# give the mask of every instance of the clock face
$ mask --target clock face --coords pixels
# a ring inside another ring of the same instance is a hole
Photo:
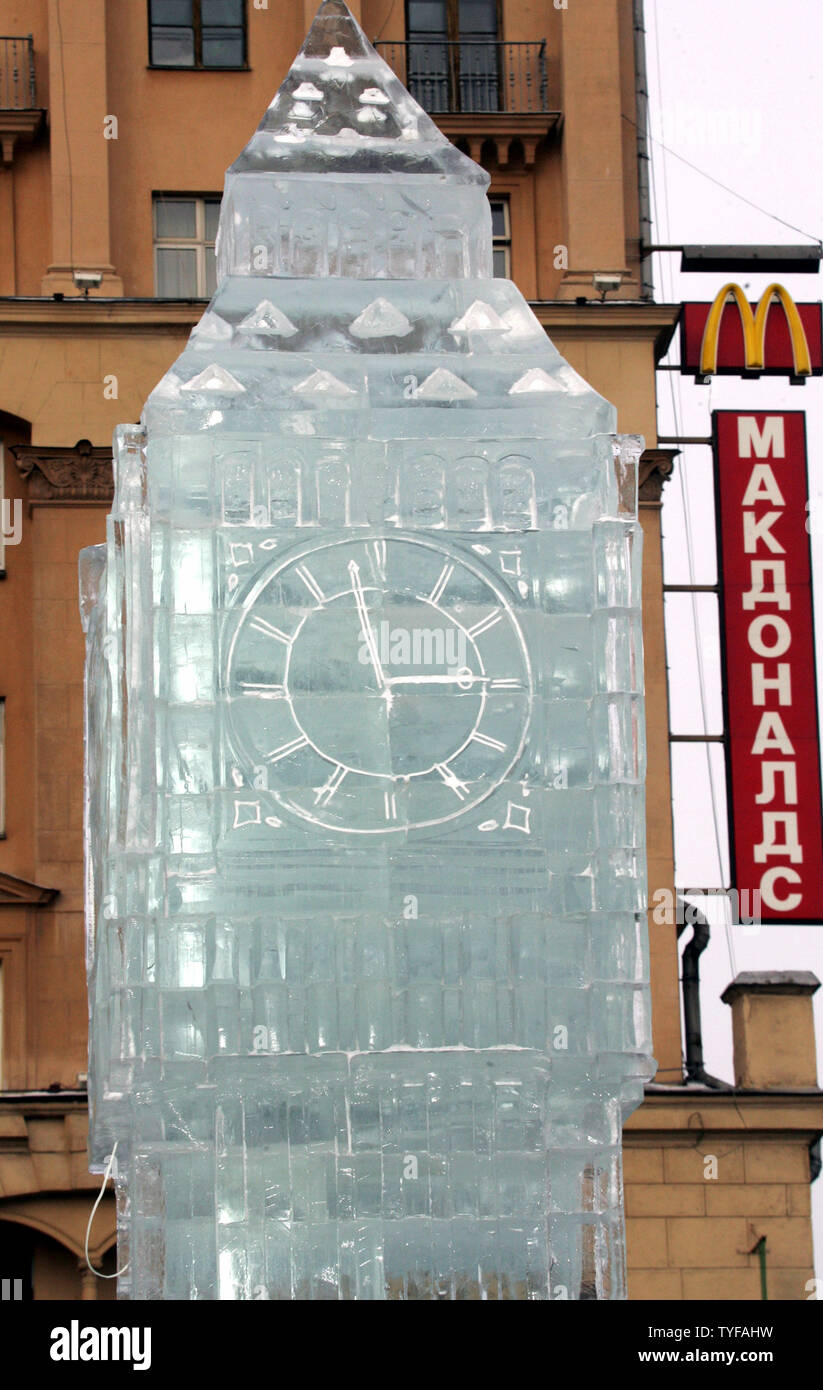
[[[287,811],[316,826],[349,834],[388,834],[446,823],[473,810],[507,777],[524,747],[532,696],[531,672],[525,645],[508,596],[491,572],[460,554],[429,540],[396,535],[302,547],[260,574],[233,611],[227,636],[226,673],[231,744],[239,765]]]

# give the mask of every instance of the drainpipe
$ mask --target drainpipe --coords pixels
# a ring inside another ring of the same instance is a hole
[[[648,120],[648,90],[645,45],[645,33],[643,0],[633,0],[634,57],[635,67],[635,111],[638,178],[639,233],[640,245],[641,297],[650,300],[654,297],[651,257],[647,249],[652,243],[652,233],[650,187],[650,158],[647,132]]]
[[[709,944],[710,936],[709,923],[694,905],[680,898],[679,903],[683,908],[686,922],[678,928],[678,937],[688,924],[692,926],[692,937],[682,952],[682,987],[686,1048],[686,1079],[719,1090],[731,1090],[730,1086],[707,1073],[704,1066],[700,996],[699,957]]]

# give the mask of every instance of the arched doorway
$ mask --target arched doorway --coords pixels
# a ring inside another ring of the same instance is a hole
[[[116,1298],[117,1279],[98,1279],[88,1271],[84,1259],[52,1237],[28,1225],[0,1218],[0,1270],[3,1280],[10,1279],[9,1292],[13,1298],[19,1296],[24,1301],[82,1300],[86,1299],[111,1300]],[[112,1245],[102,1256],[99,1272],[110,1275],[116,1270],[116,1245]]]

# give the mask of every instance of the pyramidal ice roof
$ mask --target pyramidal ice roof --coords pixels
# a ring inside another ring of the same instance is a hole
[[[369,42],[343,0],[324,0],[300,52],[251,140],[230,169],[229,174],[271,171],[304,174],[407,174],[437,175],[486,186],[489,176],[451,144]]]

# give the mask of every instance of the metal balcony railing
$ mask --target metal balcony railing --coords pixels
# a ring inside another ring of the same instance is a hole
[[[434,114],[507,112],[521,114],[548,112],[546,41],[522,42],[503,42],[467,39],[454,42],[436,39],[431,40],[389,41],[377,42],[376,47],[424,110]]]
[[[0,110],[36,110],[35,77],[33,39],[30,35],[22,37],[0,36]]]

